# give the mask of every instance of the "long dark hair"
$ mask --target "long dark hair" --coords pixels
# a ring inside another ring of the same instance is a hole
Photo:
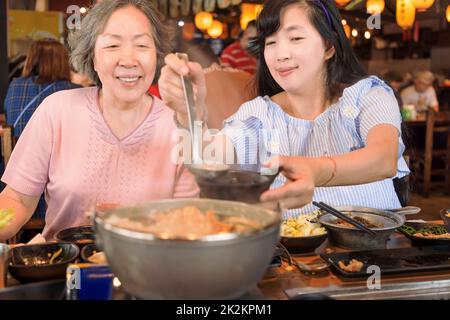
[[[256,22],[257,32],[257,36],[251,40],[250,45],[251,52],[258,57],[258,66],[255,78],[258,95],[262,96],[267,95],[271,96],[283,91],[271,75],[264,58],[265,39],[277,32],[281,24],[280,22],[282,10],[288,6],[295,4],[301,5],[305,7],[310,21],[320,34],[324,41],[335,48],[335,54],[327,62],[325,85],[326,98],[333,99],[341,94],[343,87],[350,85],[368,76],[359,62],[347,39],[341,22],[341,18],[337,8],[333,1],[327,0],[267,0]]]

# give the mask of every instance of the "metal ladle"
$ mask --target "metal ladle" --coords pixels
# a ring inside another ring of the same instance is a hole
[[[321,271],[326,269],[330,266],[329,265],[328,263],[324,261],[316,263],[306,264],[293,259],[291,255],[287,249],[283,244],[279,243],[278,242],[278,247],[282,249],[283,253],[287,258],[287,261],[289,265],[293,265],[297,267],[300,270],[304,272],[308,272],[312,273]]]
[[[215,179],[224,175],[231,169],[227,164],[211,162],[209,163],[202,160],[202,150],[203,122],[195,105],[193,89],[191,81],[188,76],[181,76],[182,80],[184,95],[186,101],[188,118],[189,120],[189,126],[192,142],[192,164],[184,164],[187,168],[194,176],[207,179]],[[188,62],[188,55],[184,53],[176,53],[176,56],[183,61]]]
[[[200,163],[198,164],[185,164],[186,168],[196,177],[203,179],[213,180],[225,176],[229,172],[230,166],[225,164],[217,163]]]
[[[407,206],[405,207],[404,207],[396,209],[388,209],[387,211],[402,215],[407,215],[418,214],[421,210],[421,208],[413,206]]]
[[[292,259],[292,264],[293,264],[298,267],[301,271],[315,273],[313,272],[317,272],[325,270],[329,267],[329,264],[325,262],[320,263],[305,264],[296,260]]]

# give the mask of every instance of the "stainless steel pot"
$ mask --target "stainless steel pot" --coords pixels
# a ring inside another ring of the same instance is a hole
[[[404,214],[414,214],[421,210],[413,210],[409,208],[409,210],[395,210],[396,212],[356,206],[344,206],[335,208],[344,213],[349,213],[353,217],[359,216],[380,227],[378,228],[371,228],[376,234],[375,238],[365,232],[352,227],[348,227],[336,224],[338,218],[330,214],[326,213],[319,216],[318,220],[327,230],[330,241],[337,246],[349,249],[362,249],[366,250],[377,249],[381,249],[386,247],[386,243],[389,237],[396,229],[404,224],[405,220]]]
[[[255,287],[264,274],[272,258],[275,246],[279,240],[280,214],[259,207],[236,202],[206,199],[179,199],[148,202],[137,206],[113,209],[98,215],[94,218],[97,234],[96,241],[98,246],[103,248],[113,271],[120,280],[125,290],[133,296],[146,299],[227,299],[239,297]],[[112,215],[120,217],[137,218],[153,214],[152,210],[163,211],[174,208],[180,208],[188,205],[195,206],[203,211],[214,209],[218,215],[238,215],[259,221],[261,225],[257,230],[244,234],[220,234],[204,237],[196,240],[176,239],[163,239],[151,234],[132,231],[109,224],[105,220]]]

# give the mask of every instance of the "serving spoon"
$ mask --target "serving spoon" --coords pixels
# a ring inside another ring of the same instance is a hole
[[[402,215],[407,215],[418,214],[421,210],[421,208],[413,206],[407,206],[405,207],[404,207],[396,209],[388,209],[387,211]]]
[[[280,243],[278,243],[278,247],[282,248],[283,254],[287,257],[287,261],[289,265],[293,265],[297,267],[300,271],[312,273],[321,271],[327,269],[330,265],[326,262],[324,261],[308,264],[303,263],[292,258],[292,256],[284,245]],[[283,210],[280,208],[282,208],[280,204],[278,204],[279,208],[278,210]]]
[[[194,176],[207,179],[215,179],[225,175],[230,170],[230,166],[222,163],[208,162],[203,161],[202,156],[202,142],[201,144],[202,136],[203,120],[200,118],[199,113],[195,105],[194,94],[191,79],[187,76],[181,76],[185,100],[187,107],[187,111],[189,122],[189,129],[192,141],[192,164],[184,164],[187,168]],[[176,56],[183,61],[188,62],[188,55],[184,53],[176,53]]]

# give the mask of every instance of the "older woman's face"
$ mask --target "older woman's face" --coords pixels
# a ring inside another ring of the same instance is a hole
[[[106,24],[104,31],[97,38],[94,51],[94,67],[102,83],[104,94],[113,95],[115,99],[125,102],[131,102],[139,100],[148,90],[153,80],[155,74],[157,57],[155,44],[150,23],[144,13],[132,6],[128,6],[118,10],[113,13]]]

